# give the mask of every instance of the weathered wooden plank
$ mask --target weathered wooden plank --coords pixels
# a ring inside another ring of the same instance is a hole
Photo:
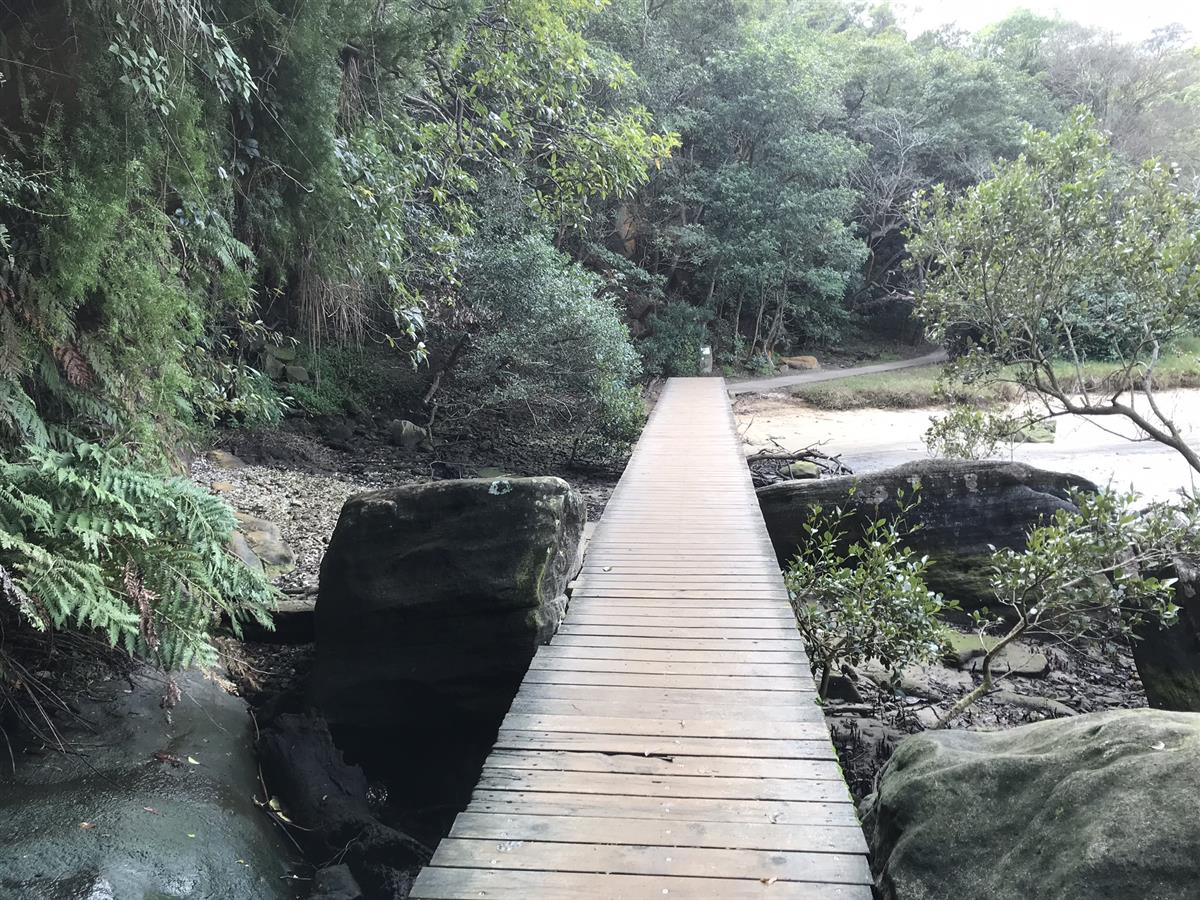
[[[820,738],[828,740],[828,732],[820,712],[808,719],[792,722],[772,722],[765,729],[762,722],[747,719],[721,720],[701,716],[656,718],[647,711],[645,715],[621,716],[587,714],[568,702],[564,713],[529,713],[514,709],[505,717],[502,728],[560,733],[588,732],[602,734],[735,738],[761,738],[766,736],[783,740]],[[547,705],[552,701],[542,701],[542,705]]]
[[[593,564],[591,559],[580,571],[582,576],[595,575],[622,575],[627,578],[638,577],[645,575],[661,575],[664,580],[681,575],[694,575],[696,571],[694,562],[671,562],[663,559],[640,562]],[[762,563],[733,562],[720,566],[721,575],[755,575],[762,571]]]
[[[573,700],[577,702],[607,702],[680,704],[719,705],[755,704],[766,708],[787,710],[800,706],[811,706],[815,696],[815,690],[805,693],[791,692],[753,691],[715,688],[699,689],[594,685],[546,684],[525,682],[516,696],[524,700]]]
[[[781,758],[705,757],[666,754],[649,756],[592,752],[497,749],[486,759],[485,768],[491,768],[668,776],[783,779],[841,780],[841,773],[835,760],[785,759]]]
[[[545,791],[601,794],[615,796],[683,797],[720,799],[805,801],[850,803],[849,792],[841,780],[747,778],[695,776],[669,776],[590,772],[566,772],[550,770],[531,770],[485,767],[478,782],[478,788],[492,790]]]
[[[832,760],[836,758],[830,740],[823,736],[803,740],[765,739],[737,739],[651,735],[633,735],[567,732],[538,732],[501,728],[494,745],[496,749],[569,751],[632,754],[641,756],[658,755],[688,755],[712,757],[717,756],[746,758],[813,759]]]
[[[609,583],[594,579],[580,585],[574,592],[582,596],[710,597],[722,599],[755,598],[768,598],[786,601],[788,597],[786,589],[778,582],[775,586],[743,585],[739,582],[719,583],[709,583],[706,579],[691,585],[650,584],[640,583]]]
[[[526,684],[600,685],[605,686],[704,690],[708,689],[774,692],[801,692],[809,696],[813,690],[812,681],[796,674],[786,677],[765,678],[749,676],[710,674],[685,675],[654,673],[593,672],[556,669],[530,669],[523,680]],[[803,697],[796,700],[811,700],[811,697]]]
[[[745,611],[766,610],[775,613],[790,613],[790,607],[781,603],[778,598],[685,598],[619,597],[583,597],[575,595],[571,601],[571,609],[616,609],[631,607],[660,611],[691,610],[712,610],[731,616],[741,616]]]
[[[529,673],[562,671],[577,672],[682,675],[768,679],[778,678],[787,679],[800,678],[805,684],[812,684],[797,668],[796,663],[759,663],[726,661],[714,656],[713,661],[697,662],[677,662],[669,656],[659,659],[594,659],[576,656],[552,656],[539,653],[530,664]]]
[[[827,900],[871,900],[870,888],[860,885],[834,885],[806,882],[773,882],[757,879],[707,878],[590,873],[426,867],[421,873],[410,895],[411,900],[474,900],[503,897],[525,900],[660,900],[667,897],[677,900]]]
[[[812,704],[749,707],[746,703],[735,705],[709,703],[664,703],[645,700],[627,700],[623,701],[533,698],[518,696],[510,707],[511,712],[529,715],[562,715],[581,714],[606,717],[642,717],[685,720],[694,719],[756,723],[760,734],[776,723],[824,721],[820,709]]]
[[[765,651],[754,650],[740,651],[723,646],[706,649],[646,648],[577,646],[568,646],[556,643],[540,650],[553,658],[576,659],[640,660],[655,660],[704,663],[713,662],[774,664],[778,665],[787,664],[803,667],[808,666],[807,657],[801,648]]]
[[[792,626],[757,627],[752,623],[729,627],[723,627],[703,624],[691,625],[674,624],[648,625],[633,623],[628,625],[570,624],[562,626],[559,633],[564,636],[597,636],[693,639],[712,639],[723,640],[727,637],[742,640],[786,640],[797,636],[796,628]]]
[[[734,599],[744,596],[760,599],[767,598],[773,600],[786,599],[786,591],[781,591],[778,579],[751,580],[751,576],[741,578],[715,574],[711,576],[693,573],[689,574],[677,573],[664,573],[664,577],[651,581],[648,576],[623,575],[615,578],[579,579],[572,593],[579,596],[594,594],[598,596],[630,596],[625,592],[632,591],[634,596],[641,594],[656,596],[662,591],[683,591],[691,593],[710,591],[720,594],[720,599]]]
[[[656,620],[669,619],[688,620],[686,624],[692,624],[692,620],[704,620],[696,624],[719,626],[743,625],[746,619],[754,620],[756,624],[777,624],[795,627],[795,617],[790,611],[780,610],[777,604],[748,607],[696,607],[680,604],[665,606],[626,605],[620,601],[575,598],[571,605],[571,623],[576,625],[608,623],[615,621],[649,625],[670,623]]]
[[[859,826],[767,825],[752,823],[693,822],[665,822],[634,818],[616,818],[581,816],[568,817],[524,814],[508,815],[467,811],[457,816],[450,837],[490,840],[522,840],[598,844],[609,843],[669,847],[708,847],[728,849],[780,850],[797,852],[866,853],[866,842]]]
[[[707,650],[725,651],[798,652],[804,648],[799,636],[776,639],[743,639],[733,638],[695,639],[645,636],[637,637],[560,634],[555,638],[555,645],[566,648],[581,647],[620,647],[634,649]]]
[[[729,850],[714,848],[666,848],[623,845],[481,840],[449,838],[442,841],[432,859],[432,865],[439,866],[545,870],[551,859],[555,871],[569,871],[626,874],[697,876],[723,880],[735,878],[870,885],[871,879],[864,857],[856,854],[808,853],[787,851]]]
[[[684,822],[697,821],[791,825],[820,824],[858,827],[853,804],[839,802],[750,800],[668,797],[622,796],[614,802],[614,796],[567,792],[531,792],[481,789],[475,790],[469,811],[506,813],[523,812],[528,814],[573,816],[581,815],[623,818],[646,818],[655,820]]]

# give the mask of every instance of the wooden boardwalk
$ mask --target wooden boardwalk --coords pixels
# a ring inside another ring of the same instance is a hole
[[[551,644],[539,649],[496,739],[470,803],[416,881],[413,899],[501,898],[512,900],[631,900],[671,898],[801,900],[871,900],[865,843],[826,729],[773,550],[761,518],[721,378],[670,380],[598,525],[564,624]]]

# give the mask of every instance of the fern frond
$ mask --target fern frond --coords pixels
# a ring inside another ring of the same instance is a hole
[[[19,459],[0,457],[0,562],[13,588],[5,590],[5,599],[22,598],[24,617],[45,627],[88,629],[169,669],[216,660],[210,632],[223,612],[238,630],[246,619],[268,622],[275,595],[269,584],[232,555],[226,547],[235,524],[231,509],[219,498],[184,479],[151,472],[121,448],[110,448],[58,430],[48,446],[23,445]]]
[[[17,442],[45,446],[49,443],[49,437],[44,423],[33,401],[14,377],[4,377],[0,374],[0,432],[6,431],[14,437]]]

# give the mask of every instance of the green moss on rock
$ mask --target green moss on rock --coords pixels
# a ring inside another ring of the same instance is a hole
[[[1050,721],[994,733],[951,731],[926,733],[904,740],[884,770],[864,821],[882,900],[944,900],[950,898],[1089,900],[1172,900],[1200,897],[1200,829],[1197,825],[1196,800],[1200,795],[1200,714],[1142,710],[1120,710]]]

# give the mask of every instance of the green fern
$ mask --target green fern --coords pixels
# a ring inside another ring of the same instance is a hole
[[[103,635],[111,643],[168,669],[216,662],[211,636],[223,613],[237,633],[249,618],[269,626],[274,594],[270,586],[227,550],[235,522],[227,504],[183,478],[160,476],[141,467],[127,450],[80,439],[60,430],[51,445],[25,444],[0,459],[0,596],[14,605],[29,624],[40,629],[82,629]]]

